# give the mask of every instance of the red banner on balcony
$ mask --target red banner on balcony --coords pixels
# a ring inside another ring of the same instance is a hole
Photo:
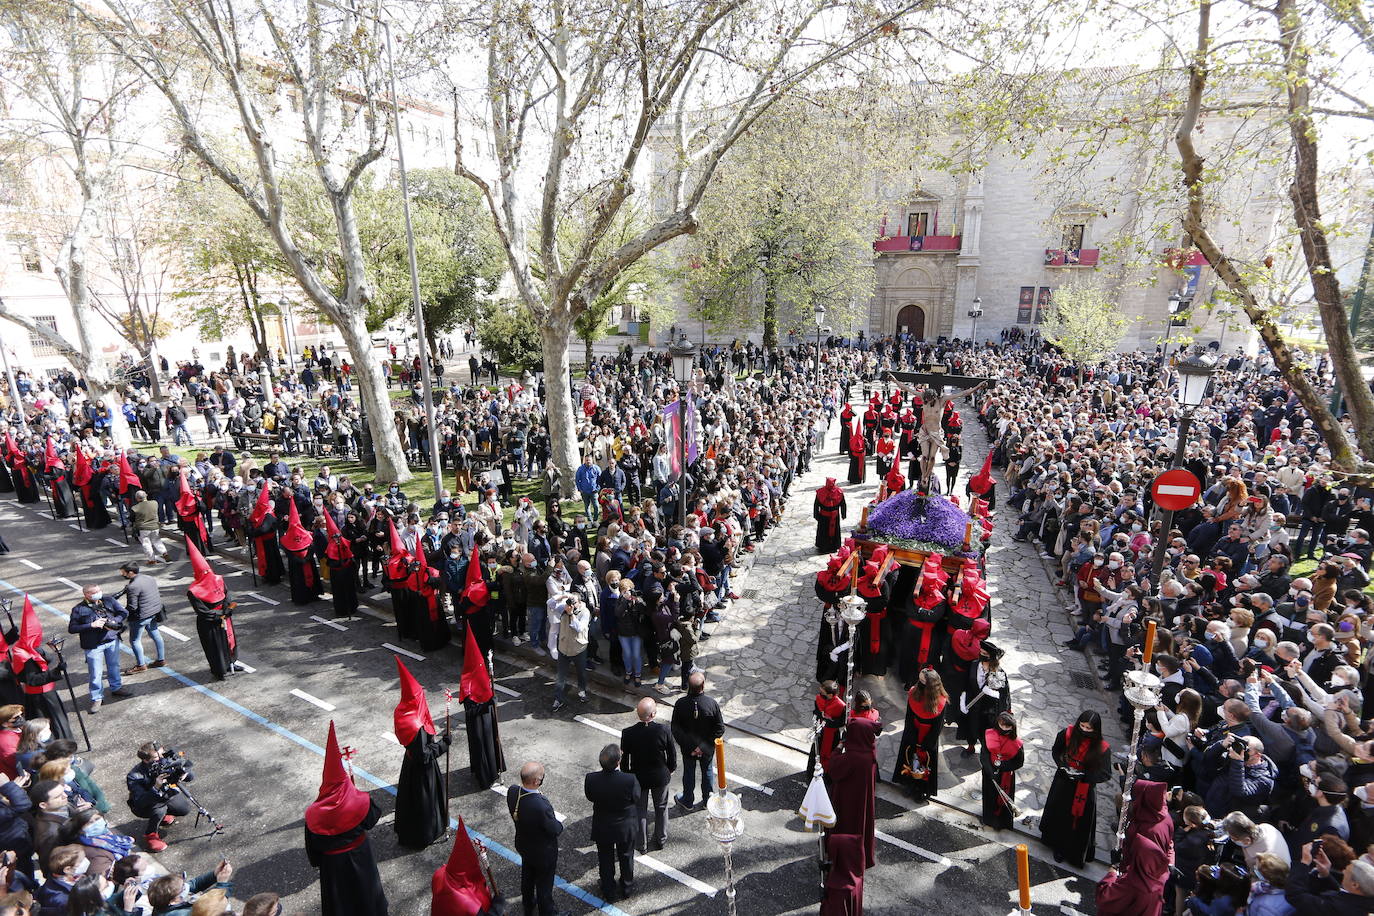
[[[875,240],[874,250],[878,252],[911,251],[928,252],[955,252],[961,250],[961,236],[920,235],[922,236],[896,236]]]

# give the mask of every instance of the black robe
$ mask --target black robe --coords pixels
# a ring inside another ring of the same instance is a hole
[[[929,609],[914,603],[908,604],[902,611],[898,643],[898,669],[904,688],[910,688],[915,682],[920,670],[927,666],[938,667],[943,635],[942,623],[948,612],[948,603],[942,600]]]
[[[443,737],[430,735],[423,729],[417,729],[416,735],[406,747],[397,785],[394,827],[400,846],[415,849],[423,849],[445,835],[448,822],[444,776],[440,761],[448,746],[448,740]]]
[[[227,592],[220,601],[209,604],[188,591],[187,596],[196,615],[196,629],[211,672],[217,679],[222,680],[230,673],[237,658],[237,641],[232,620],[232,598]]]
[[[959,739],[969,745],[981,742],[986,731],[994,727],[998,714],[1011,708],[1009,678],[1004,671],[997,671],[1003,682],[995,697],[982,693],[983,687],[977,682],[982,670],[981,663],[975,661],[969,667],[960,704],[962,714],[956,733]]]
[[[111,525],[111,518],[106,506],[102,489],[106,475],[105,471],[93,472],[90,479],[86,486],[82,488],[82,503],[86,527],[90,530],[101,530]]]
[[[422,611],[422,601],[418,593],[409,587],[410,577],[408,573],[402,578],[393,578],[389,567],[384,567],[382,576],[384,585],[390,592],[398,636],[404,639],[417,639],[419,631],[419,616]]]
[[[15,490],[13,478],[8,462],[4,460],[0,460],[0,493],[9,493]]]
[[[269,512],[258,526],[251,528],[251,532],[254,556],[258,576],[267,584],[278,584],[284,575],[284,568],[279,548],[276,517]]]
[[[49,487],[52,498],[52,505],[54,518],[70,518],[77,514],[76,500],[70,481],[70,472],[61,469],[49,477]]]
[[[291,597],[294,604],[305,605],[313,603],[322,593],[322,585],[318,566],[311,546],[299,551],[285,550]]]
[[[856,484],[863,483],[866,478],[866,450],[855,450],[854,446],[862,442],[862,437],[855,436],[851,440],[851,445],[847,479],[849,484]]]
[[[7,658],[0,658],[0,705],[25,705],[25,696],[17,680],[14,675]]]
[[[305,827],[305,847],[309,863],[320,871],[321,912],[330,916],[387,916],[387,902],[374,856],[367,833],[380,819],[381,811],[374,799],[368,812],[356,827],[337,835],[318,834]]]
[[[438,575],[427,575],[433,572],[432,568],[426,568],[426,578],[421,590],[413,593],[416,610],[415,621],[417,630],[416,636],[422,649],[429,651],[438,649],[448,644],[451,638],[448,617],[443,605],[442,581]]]
[[[18,502],[28,504],[40,502],[41,497],[38,488],[38,483],[33,473],[28,466],[26,460],[22,460],[11,468]]]
[[[29,660],[18,673],[16,679],[21,686],[26,688],[24,698],[25,715],[27,719],[42,717],[50,721],[54,738],[75,738],[69,722],[58,690],[66,669],[64,661],[58,662],[48,648],[44,647],[41,651],[48,668],[44,671],[37,662]],[[39,692],[29,692],[37,688],[44,688]]]
[[[826,619],[824,610],[820,618],[820,625],[816,655],[816,681],[834,680],[842,686],[847,682],[848,658],[848,650],[840,651],[832,661],[830,654],[833,649],[849,641],[850,631],[847,625],[840,619],[832,623]]]
[[[994,782],[998,783],[1009,798],[1015,800],[1015,772],[1025,764],[1024,744],[1012,758],[1003,760],[995,765],[985,743],[979,752],[982,769],[982,809],[981,820],[983,824],[998,829],[1013,829],[1013,815],[997,791]]]
[[[470,764],[474,779],[479,787],[489,787],[498,781],[499,776],[506,768],[499,732],[499,720],[497,715],[495,698],[479,704],[469,699],[463,699]]]
[[[331,571],[330,578],[331,595],[335,617],[351,617],[356,613],[358,605],[357,560],[350,557],[348,561],[326,560]]]
[[[1057,767],[1046,801],[1040,823],[1042,838],[1055,854],[1079,868],[1095,857],[1096,813],[1096,784],[1110,779],[1110,749],[1102,742],[1102,749],[1095,761],[1083,760],[1082,776],[1073,777],[1064,769],[1071,764],[1068,757],[1067,729],[1056,737],[1052,755]]]
[[[861,583],[858,593],[866,601],[866,618],[858,627],[856,650],[856,670],[867,675],[882,676],[887,673],[892,640],[890,634],[892,629],[888,624],[888,608],[891,591],[891,583],[884,580],[877,595],[865,595],[865,586]]]
[[[939,745],[945,713],[948,708],[948,700],[932,715],[918,714],[912,707],[912,701],[907,698],[905,722],[892,779],[895,784],[906,787],[916,799],[932,798],[938,790],[939,759]],[[924,778],[916,778],[913,774],[923,770],[927,771]]]
[[[840,520],[847,516],[847,504],[843,494],[837,503],[828,506],[822,503],[818,492],[813,505],[813,516],[817,523],[815,545],[818,553],[832,553],[839,549],[842,537]]]

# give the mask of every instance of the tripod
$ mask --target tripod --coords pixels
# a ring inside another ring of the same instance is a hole
[[[221,822],[206,808],[200,802],[183,783],[169,784],[186,797],[196,809],[196,820],[193,826],[197,828],[203,817],[212,827],[211,836],[216,835],[225,829],[225,825]]]

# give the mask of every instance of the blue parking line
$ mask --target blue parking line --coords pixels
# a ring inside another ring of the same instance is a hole
[[[193,680],[169,666],[156,670],[228,708],[255,723],[317,755],[323,757],[325,749],[212,689]],[[609,916],[630,916],[619,908],[574,884],[556,875],[555,886]],[[521,860],[519,853],[473,829],[468,828],[470,834],[493,852],[519,866]],[[28,594],[34,604],[65,620],[69,619],[69,614],[61,611],[43,600],[0,578],[0,585],[20,595]],[[354,767],[353,772],[393,796],[397,794],[395,786],[358,767]],[[121,642],[120,647],[123,653],[132,655],[132,650]],[[458,826],[457,821],[451,818],[448,825],[455,830]]]

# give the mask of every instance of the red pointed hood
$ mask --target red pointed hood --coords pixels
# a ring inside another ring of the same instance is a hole
[[[965,661],[971,661],[980,655],[982,641],[990,635],[990,623],[986,620],[981,618],[974,621],[968,629],[955,629],[951,635],[951,645],[958,656]]]
[[[50,435],[45,440],[44,465],[45,471],[64,470],[66,466],[58,455]]]
[[[92,469],[89,461],[83,449],[78,445],[75,449],[75,467],[73,473],[73,483],[79,487],[85,487],[90,483],[92,475]]]
[[[36,661],[42,670],[47,670],[47,665],[42,656],[41,647],[43,640],[43,630],[35,612],[30,598],[26,593],[18,640],[10,650],[12,668],[17,672],[31,659]]]
[[[490,592],[489,587],[483,578],[480,557],[475,549],[469,558],[466,571],[463,595],[467,600],[478,607],[484,607],[490,599]]]
[[[354,556],[351,544],[347,539],[343,538],[337,525],[329,511],[323,513],[325,519],[328,538],[328,545],[325,552],[328,558],[337,562],[348,562]]]
[[[313,542],[313,537],[302,525],[294,496],[288,494],[288,524],[285,532],[281,535],[280,542],[283,548],[290,551],[305,551]]]
[[[387,576],[398,583],[410,576],[410,565],[412,558],[397,530],[393,519],[388,519],[390,546],[390,555],[386,561]]]
[[[414,739],[421,728],[430,735],[436,735],[436,730],[424,691],[397,655],[396,660],[400,681],[401,699],[395,708],[393,717],[395,735],[403,746],[409,745]]]
[[[943,567],[943,555],[936,553],[928,555],[922,566],[913,601],[925,608],[932,608],[944,599],[942,588],[949,578]]]
[[[485,703],[493,698],[492,680],[484,658],[476,642],[472,626],[467,626],[463,659],[463,668],[460,684],[460,700],[469,699],[477,703]]]
[[[118,459],[119,483],[119,489],[121,493],[127,492],[131,489],[136,490],[142,489],[142,483],[139,477],[133,470],[128,462],[127,453],[121,452]]]
[[[216,604],[224,599],[226,592],[224,577],[215,574],[205,558],[189,537],[185,539],[187,555],[192,567],[194,581],[188,588],[189,593],[209,604]]]
[[[435,871],[432,878],[432,895],[430,916],[476,916],[490,908],[492,899],[478,855],[463,820],[460,816],[453,849],[447,863]]]
[[[959,584],[960,595],[953,607],[956,612],[966,617],[980,617],[988,603],[990,596],[983,578],[974,564],[969,562],[964,566]]]
[[[816,498],[822,506],[833,507],[839,504],[844,498],[843,490],[837,485],[836,477],[828,477],[822,487],[817,490]]]
[[[255,506],[250,516],[250,522],[254,528],[260,527],[265,517],[272,512],[271,499],[268,482],[263,479]]]
[[[305,823],[309,830],[320,835],[338,835],[354,829],[368,813],[370,806],[370,797],[354,785],[346,769],[336,736],[335,725],[331,719],[326,747],[322,781],[316,800],[305,810]]]
[[[994,482],[991,472],[992,453],[988,452],[980,471],[969,480],[968,486],[971,491],[980,495],[985,494],[992,489]]]
[[[200,510],[189,482],[187,468],[179,468],[179,493],[175,506],[178,515],[184,519],[198,517]]]

